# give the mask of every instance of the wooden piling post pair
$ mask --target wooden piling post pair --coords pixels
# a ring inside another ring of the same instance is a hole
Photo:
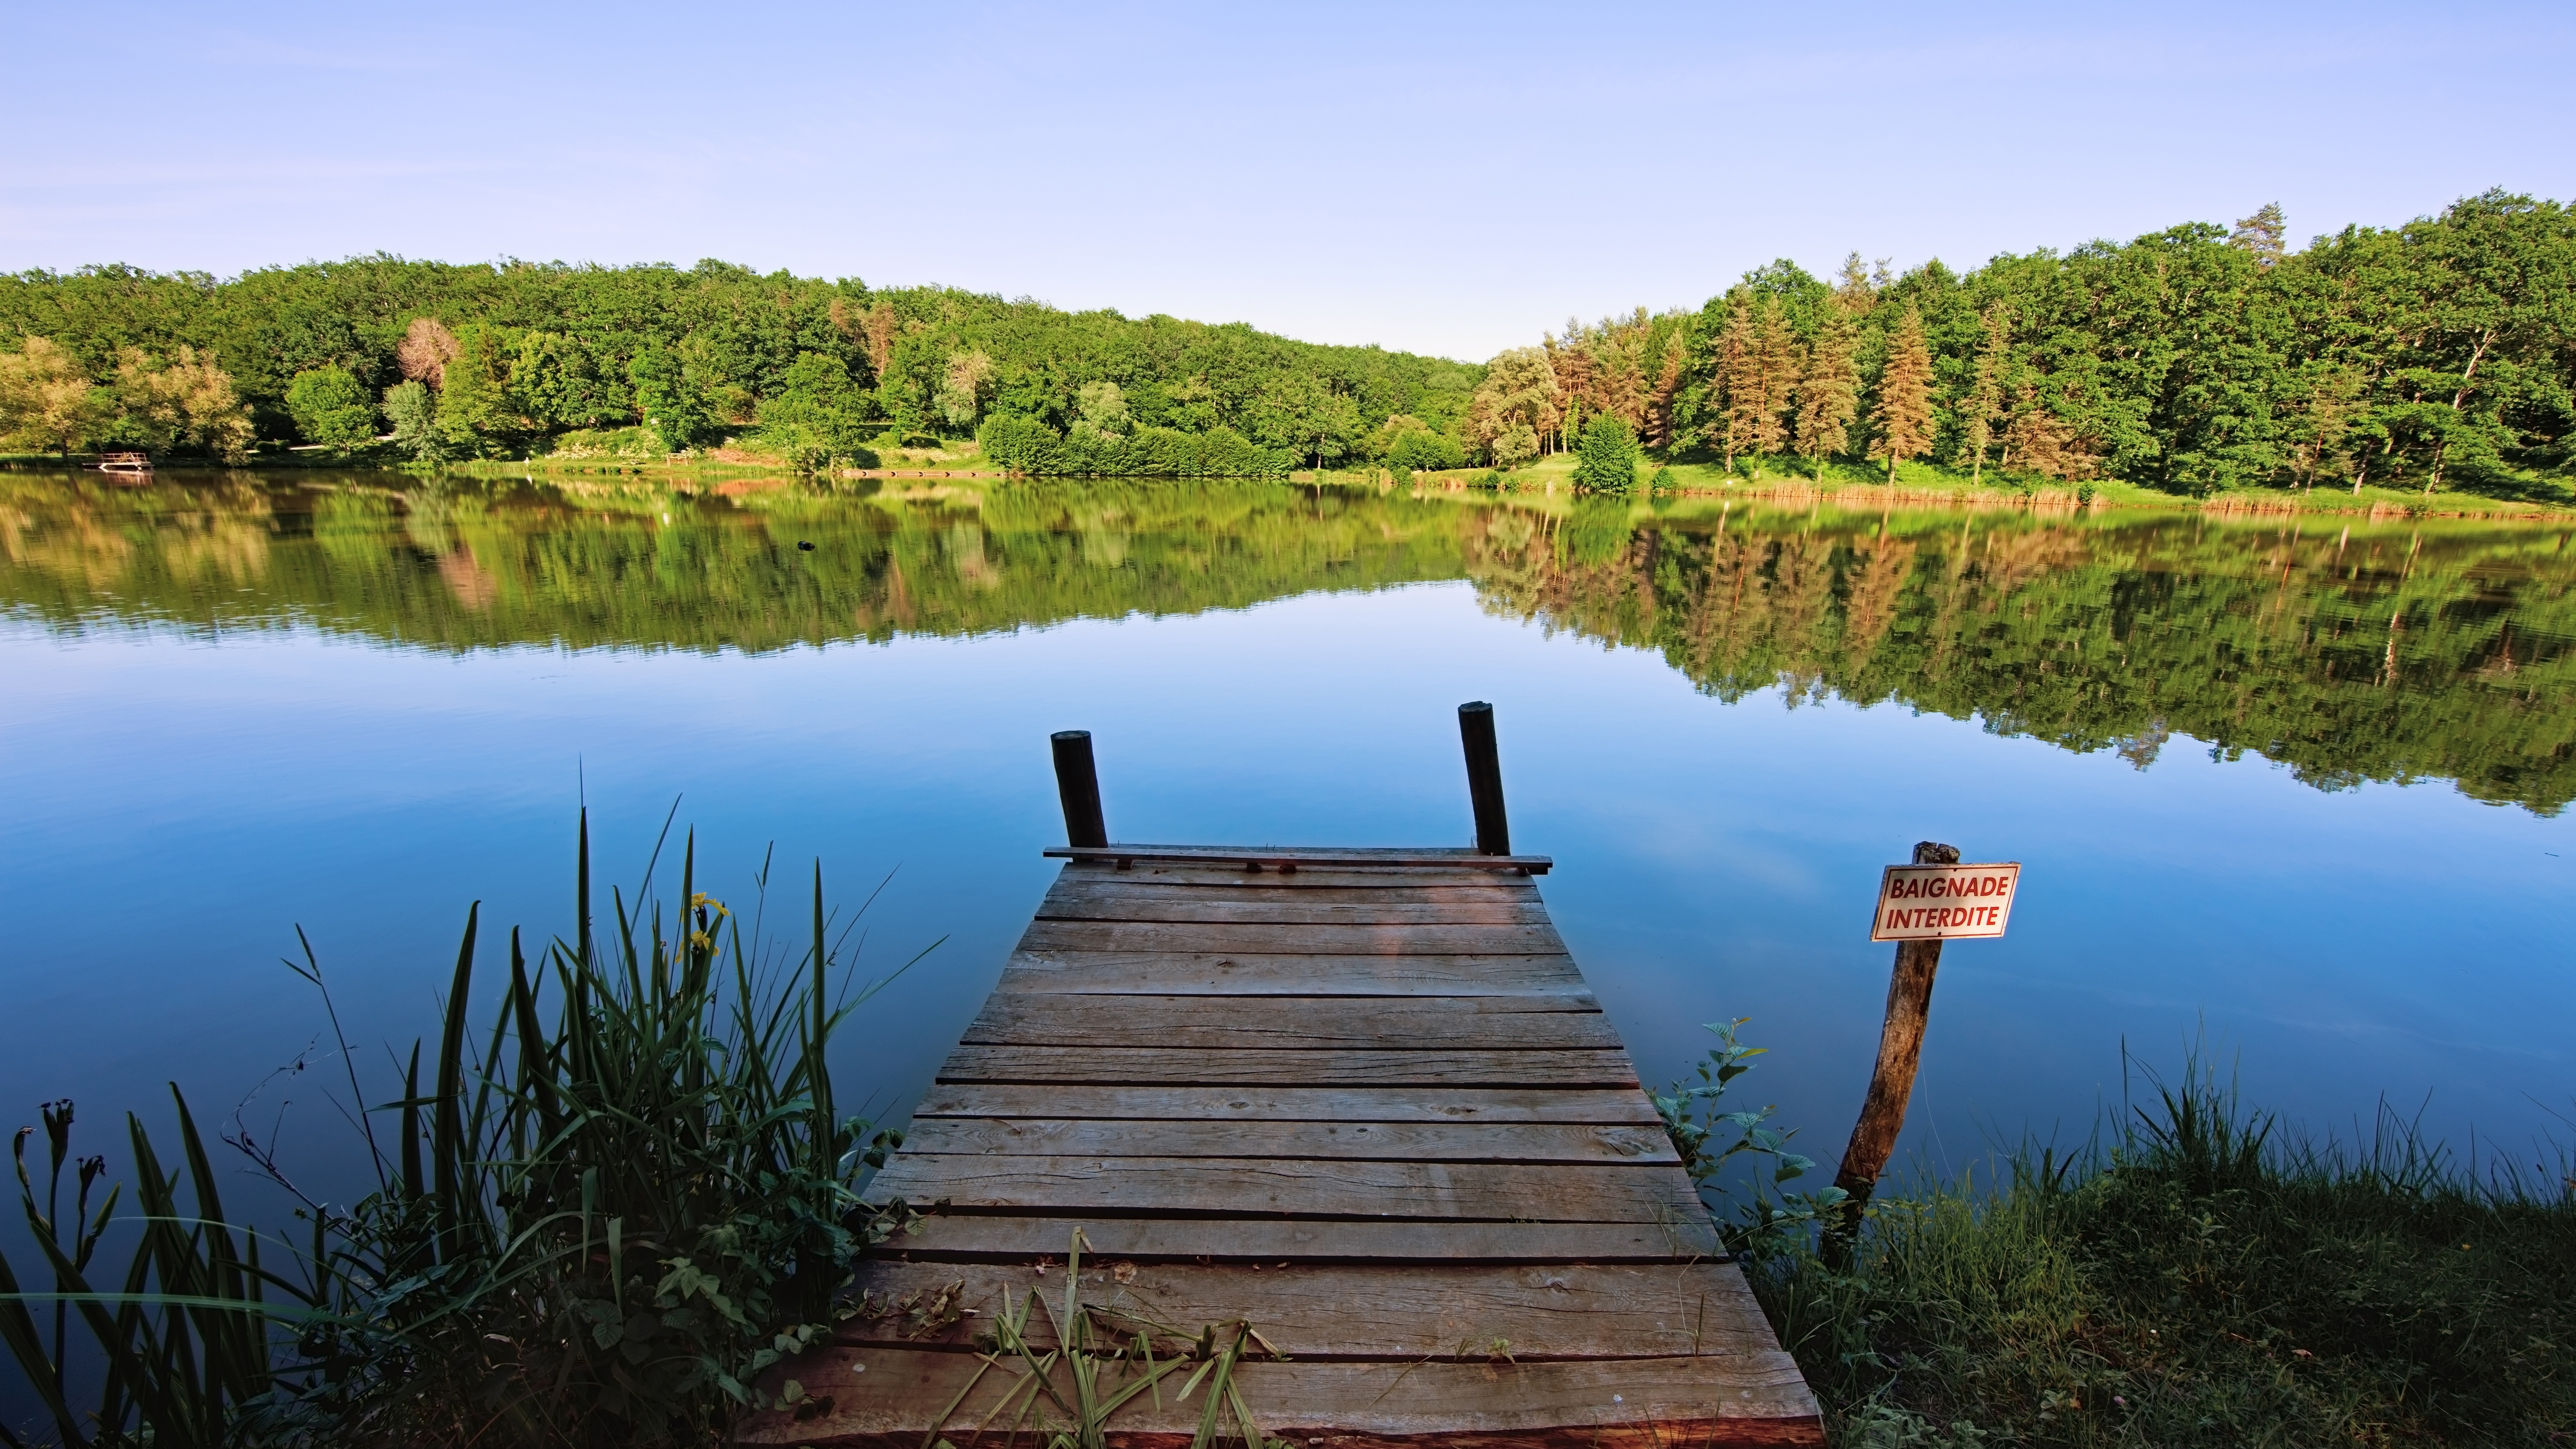
[[[1476,827],[1478,853],[1503,857],[1511,854],[1492,705],[1479,701],[1460,705],[1458,713]],[[1069,847],[1104,847],[1109,844],[1089,730],[1068,730],[1054,733],[1050,738]]]

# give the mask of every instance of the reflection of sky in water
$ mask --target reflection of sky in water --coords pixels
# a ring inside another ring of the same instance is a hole
[[[173,1076],[212,1117],[304,1050],[323,1025],[308,992],[276,963],[306,926],[365,1045],[426,1030],[468,899],[542,937],[567,927],[573,807],[585,774],[605,881],[632,881],[674,792],[700,831],[700,880],[742,909],[770,841],[790,905],[814,854],[844,902],[893,869],[866,944],[881,969],[944,933],[948,943],[878,998],[839,1070],[895,1106],[917,1091],[989,987],[1053,869],[1036,852],[1061,838],[1043,736],[1069,725],[1095,730],[1113,835],[1169,841],[1464,843],[1470,830],[1452,710],[1470,697],[1496,701],[1516,844],[1561,861],[1541,890],[1650,1080],[1681,1073],[1716,1016],[1752,1015],[1748,1039],[1774,1048],[1742,1090],[1781,1109],[1819,1158],[1837,1153],[1867,1079],[1891,948],[1864,939],[1877,870],[1924,837],[2027,864],[2010,938],[1949,949],[1906,1146],[1955,1161],[2025,1131],[2077,1138],[2120,1089],[2121,1046],[2168,1070],[2199,1031],[2257,1101],[2346,1135],[2382,1096],[2441,1132],[2520,1145],[2569,1108],[2576,822],[2475,803],[2442,782],[2321,793],[2257,758],[2220,763],[2178,736],[2149,770],[1898,708],[1708,699],[1658,657],[1486,614],[1465,582],[1300,597],[1239,611],[740,656],[531,648],[440,655],[293,630],[222,635],[106,629],[76,638],[0,623],[0,855],[19,937],[0,973],[12,1027],[0,1099],[29,1120],[39,1098],[77,1096],[92,1145]],[[270,1085],[252,1121],[289,1096],[309,1129],[323,1119],[316,1085]]]

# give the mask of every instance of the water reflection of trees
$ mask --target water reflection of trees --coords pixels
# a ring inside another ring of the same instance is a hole
[[[1729,701],[1779,686],[1792,706],[1827,697],[1922,708],[2084,750],[2111,748],[2143,766],[2177,733],[2278,759],[2320,786],[2423,776],[2457,779],[2473,796],[2554,810],[2576,795],[2576,711],[2569,707],[2576,565],[2557,530],[2478,525],[2233,526],[2185,514],[2044,520],[2013,512],[1852,517],[1805,510],[1653,518],[1613,503],[1546,511],[1273,483],[1108,481],[866,496],[785,489],[732,500],[634,489],[431,483],[394,474],[277,482],[224,474],[130,489],[76,476],[0,475],[0,609],[59,628],[144,621],[225,629],[285,622],[440,650],[519,644],[757,650],[913,633],[971,635],[1067,620],[1240,607],[1296,593],[1467,577],[1490,612],[1613,644],[1654,649],[1705,691]]]
[[[2423,777],[2455,778],[2472,796],[2553,811],[2576,796],[2576,606],[2568,592],[2576,570],[2559,531],[2490,527],[2225,527],[2184,515],[2052,523],[2009,514],[1818,520],[1806,515],[1650,526],[1601,549],[1571,525],[1554,539],[1487,529],[1467,555],[1489,611],[1623,645],[1655,649],[1706,692],[1730,700],[1779,685],[1792,705],[1828,695],[1863,704],[1897,702],[2084,750],[2114,748],[2143,768],[2175,732],[2282,761],[2320,787]]]

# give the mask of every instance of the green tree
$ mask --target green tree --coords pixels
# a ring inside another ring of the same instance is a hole
[[[1816,337],[1809,346],[1805,373],[1798,384],[1796,440],[1798,451],[1810,460],[1811,472],[1821,479],[1824,459],[1847,449],[1849,427],[1858,411],[1857,326],[1841,308],[1828,308],[1820,320]]]
[[[2279,262],[2286,253],[2286,220],[2282,209],[2277,202],[2265,204],[2251,216],[2239,219],[2228,238],[2227,245],[2252,253],[2259,266],[2267,271]]]
[[[436,462],[446,457],[446,441],[437,424],[437,394],[423,381],[408,379],[385,390],[382,410],[390,427],[393,444],[416,462]]]
[[[713,427],[703,399],[676,353],[658,346],[640,351],[629,365],[629,377],[644,424],[654,432],[665,452],[676,453],[692,448]]]
[[[2009,342],[2009,318],[2001,302],[1988,305],[1981,319],[1972,383],[1958,403],[1962,426],[1962,446],[1972,467],[1972,484],[1981,482],[1982,466],[1995,437],[1994,424],[2005,413],[2004,370]]]
[[[112,398],[95,386],[78,358],[46,337],[28,335],[15,353],[0,353],[0,440],[13,447],[51,448],[63,455],[86,446],[113,415]]]
[[[810,352],[799,355],[769,396],[757,405],[761,440],[803,470],[812,472],[835,460],[854,457],[860,449],[863,432],[859,393],[845,363],[836,355]]]
[[[117,440],[158,452],[176,446],[197,448],[225,462],[243,462],[255,430],[247,409],[238,400],[230,376],[190,346],[181,343],[169,359],[157,358],[138,347],[121,348],[114,391],[116,416],[110,427]]]
[[[1932,364],[1919,310],[1909,305],[1889,343],[1888,356],[1880,377],[1874,433],[1870,456],[1888,459],[1888,482],[1893,483],[1898,462],[1927,452],[1932,442],[1934,421],[1931,399]]]
[[[344,456],[374,437],[375,413],[362,386],[350,373],[336,366],[299,372],[288,389],[286,402],[300,432],[310,442]]]
[[[1635,431],[1624,419],[1610,413],[1600,413],[1587,420],[1579,436],[1573,485],[1580,490],[1623,494],[1633,490],[1639,454]]]

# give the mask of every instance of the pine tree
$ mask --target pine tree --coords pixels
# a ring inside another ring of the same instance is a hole
[[[1848,254],[1840,270],[1833,296],[1834,303],[1849,315],[1856,318],[1864,316],[1875,307],[1876,289],[1872,284],[1867,266],[1858,251]]]
[[[1742,362],[1728,388],[1730,435],[1734,446],[1757,455],[1781,452],[1786,432],[1782,418],[1799,371],[1797,344],[1787,319],[1779,314],[1770,298],[1762,297],[1751,303],[1745,328]]]
[[[2227,244],[2253,253],[2259,266],[2267,271],[2279,262],[2286,252],[2286,221],[2284,212],[2277,202],[2266,204],[2250,217],[2238,219]]]
[[[2008,343],[2008,315],[2001,303],[1989,305],[1982,320],[1983,335],[1976,360],[1976,369],[1971,389],[1960,403],[1965,426],[1963,440],[1972,463],[1972,485],[1981,481],[1982,462],[1994,439],[1994,420],[2004,412],[2003,369]]]
[[[1726,328],[1720,336],[1714,390],[1723,397],[1719,439],[1726,474],[1732,475],[1736,451],[1742,442],[1741,415],[1736,400],[1741,390],[1747,385],[1755,351],[1750,310],[1741,296],[1730,302]]]
[[[1932,441],[1934,420],[1930,396],[1932,365],[1919,311],[1910,305],[1890,341],[1887,360],[1881,374],[1875,433],[1871,455],[1888,460],[1888,482],[1893,483],[1899,461],[1926,453]]]
[[[1848,428],[1857,412],[1859,377],[1855,361],[1857,324],[1839,308],[1827,309],[1808,354],[1806,371],[1798,387],[1797,450],[1810,460],[1811,470],[1820,479],[1823,460],[1847,446]]]

